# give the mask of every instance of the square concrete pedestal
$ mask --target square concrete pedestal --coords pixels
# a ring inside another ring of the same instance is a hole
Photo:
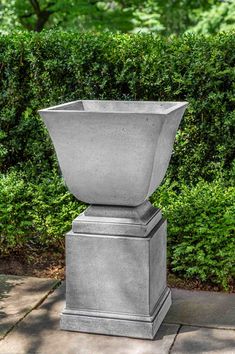
[[[166,222],[162,218],[160,210],[153,208],[148,201],[137,207],[116,207],[92,206],[74,221],[72,231],[66,235],[66,306],[61,315],[61,329],[75,331],[97,333],[120,336],[153,339],[171,304],[171,296],[166,284]]]

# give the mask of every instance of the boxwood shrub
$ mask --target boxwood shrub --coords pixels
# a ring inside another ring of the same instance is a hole
[[[235,278],[235,187],[226,185],[221,178],[212,182],[199,181],[195,186],[188,186],[184,184],[166,182],[151,198],[154,205],[161,208],[168,221],[168,255],[169,267],[171,271],[181,276],[188,278],[195,278],[200,280],[219,284],[224,288],[228,288],[228,286]]]
[[[197,279],[203,282],[218,284],[226,290],[235,277],[235,225],[234,221],[235,211],[235,187],[227,186],[222,179],[211,182],[200,181],[194,186],[189,186],[175,182],[171,184],[168,179],[154,194],[151,198],[152,203],[163,210],[163,215],[168,219],[168,264],[170,271],[183,277]],[[0,254],[6,254],[14,250],[21,250],[29,246],[35,248],[59,246],[63,243],[63,234],[71,229],[71,221],[87,206],[76,201],[66,188],[61,177],[55,172],[42,176],[40,182],[30,182],[24,173],[17,171],[12,171],[0,177]]]
[[[67,190],[61,177],[53,171],[49,174],[41,177],[40,181],[31,182],[25,173],[13,170],[5,174],[0,174],[0,254],[6,254],[14,250],[21,249],[28,245],[31,247],[50,247],[51,245],[60,246],[65,233],[71,228],[71,221],[81,212],[86,208],[85,204],[77,201]]]
[[[0,252],[5,253],[32,243],[35,247],[48,246],[60,242],[64,233],[70,228],[71,220],[85,208],[84,204],[75,200],[67,190],[60,175],[53,148],[46,130],[37,112],[38,109],[78,99],[162,100],[187,100],[189,105],[177,135],[172,157],[165,182],[152,198],[154,204],[161,207],[168,220],[168,257],[170,270],[183,276],[219,284],[226,289],[234,276],[235,255],[234,218],[235,191],[233,184],[235,173],[234,153],[235,149],[234,131],[235,123],[234,102],[235,80],[235,33],[225,33],[212,37],[188,35],[180,38],[165,38],[149,35],[76,34],[53,31],[38,34],[24,33],[0,36],[0,242]]]
[[[150,35],[73,34],[53,31],[37,34],[25,33],[0,36],[0,155],[0,171],[4,172],[14,165],[29,169],[35,175],[51,170],[55,164],[54,153],[47,133],[37,113],[37,109],[78,99],[164,100],[186,100],[190,103],[178,134],[168,174],[173,180],[197,181],[200,176],[210,181],[222,170],[227,172],[229,178],[234,170],[234,157],[235,143],[234,139],[235,115],[234,111],[235,53],[235,33],[220,34],[214,37],[208,37],[189,35],[179,38],[168,39]]]

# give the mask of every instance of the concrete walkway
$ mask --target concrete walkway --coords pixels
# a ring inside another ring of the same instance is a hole
[[[117,337],[62,331],[59,330],[59,314],[64,305],[64,286],[53,280],[26,277],[0,276],[0,354],[107,354],[217,354],[235,354],[235,294],[227,294],[193,291],[187,291],[176,289],[172,289],[173,304],[154,341]]]

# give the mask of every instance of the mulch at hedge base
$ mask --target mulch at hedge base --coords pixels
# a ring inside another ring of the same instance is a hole
[[[0,274],[31,276],[45,278],[64,279],[65,273],[65,257],[63,249],[41,250],[24,249],[10,254],[9,255],[0,257]],[[183,279],[178,277],[174,274],[168,272],[168,285],[172,288],[180,288],[188,290],[193,290],[214,291],[218,292],[225,291],[219,286],[208,283],[203,283],[196,279]],[[228,292],[235,293],[235,280],[233,280],[229,286]]]
[[[65,263],[65,259],[63,250],[52,250],[54,251],[46,250],[29,250],[28,249],[21,251],[12,253],[6,256],[0,257],[0,274],[6,274],[24,276],[33,276],[43,278],[47,278],[64,279]]]

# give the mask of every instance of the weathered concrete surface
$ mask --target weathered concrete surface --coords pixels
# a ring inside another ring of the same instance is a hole
[[[60,286],[52,293],[46,299],[38,308],[38,309],[47,311],[51,313],[53,313],[60,314],[63,309],[65,305],[65,294],[66,290],[65,286],[65,282],[62,282]]]
[[[129,101],[81,100],[64,104],[38,111],[46,124],[55,148],[60,166],[67,185],[71,192],[76,198],[89,204],[138,206],[146,200],[158,187],[165,175],[170,159],[176,132],[188,102],[165,102]]]
[[[235,329],[235,294],[218,293],[214,292],[200,291],[192,291],[177,289],[172,289],[173,304],[165,319],[165,323],[170,323],[192,325],[217,328]],[[235,347],[234,352],[235,354]]]
[[[162,219],[146,237],[141,237],[86,234],[69,232],[66,236],[66,307],[61,316],[61,328],[67,330],[138,338],[153,339],[171,305],[171,295],[166,280],[166,222]]]
[[[64,298],[64,292],[63,288],[59,288],[51,295],[47,299],[39,308],[34,310],[15,327],[0,344],[0,354],[80,354],[167,354],[175,338],[179,325],[162,325],[154,341],[91,334],[63,331],[59,330],[59,315],[64,305],[63,296]]]
[[[231,354],[235,353],[235,330],[224,330],[214,329],[183,326],[178,334],[171,353],[172,354]]]
[[[0,275],[0,340],[10,329],[10,328],[22,318],[44,298],[56,284],[58,281],[47,279],[28,277],[23,277],[7,275]]]
[[[177,329],[177,325],[163,325],[159,331],[156,340],[150,341],[127,338],[91,334],[63,331],[59,331],[59,316],[52,313],[49,318],[45,311],[37,310],[31,314],[2,342],[0,342],[0,354],[7,354],[76,354],[141,354],[167,354],[176,334]]]
[[[124,236],[146,237],[151,231],[162,219],[162,214],[160,209],[153,207],[149,201],[145,201],[144,203],[136,207],[105,206],[95,205],[90,206],[73,221],[72,228],[73,233],[82,233],[107,235]]]
[[[59,330],[59,315],[64,306],[65,290],[63,285],[50,294],[38,308],[33,310],[16,326],[7,335],[0,343],[0,354],[235,354],[235,330],[214,328],[206,328],[191,326],[184,326],[180,328],[181,321],[199,322],[199,315],[203,323],[203,317],[207,318],[207,325],[218,326],[226,328],[226,324],[230,324],[228,328],[235,325],[235,318],[233,314],[235,303],[235,294],[222,294],[194,291],[196,292],[173,289],[173,304],[167,319],[173,318],[177,324],[163,324],[158,332],[157,337],[154,341],[134,339],[64,331]],[[19,295],[20,283],[26,278],[14,277],[14,281],[5,285],[11,288],[7,290],[2,286],[1,299],[9,290]],[[32,307],[32,299],[34,302],[34,291],[28,286],[27,297],[28,306]],[[30,278],[32,285],[43,280]],[[12,307],[17,307],[17,299]],[[8,300],[11,307],[11,299],[9,295]],[[40,293],[36,289],[35,294]],[[193,311],[189,311],[191,307]]]

